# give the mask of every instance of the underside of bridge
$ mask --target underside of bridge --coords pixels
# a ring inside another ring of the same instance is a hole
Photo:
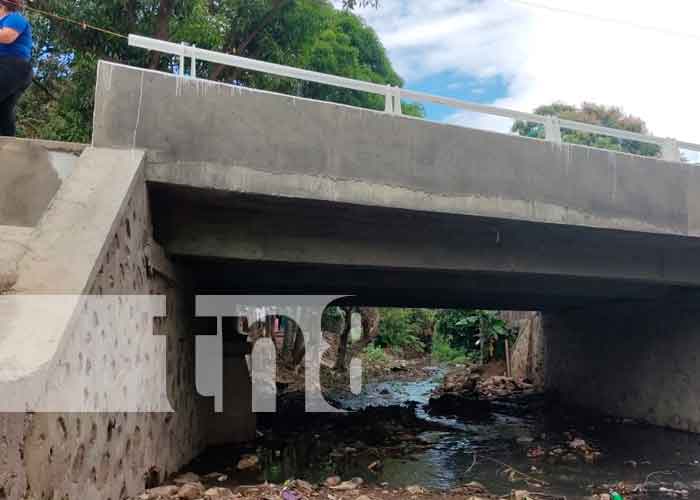
[[[695,277],[679,269],[700,250],[698,239],[553,225],[470,216],[430,213],[295,199],[190,189],[153,182],[149,187],[156,239],[177,262],[192,270],[192,278],[198,293],[303,294],[347,294],[346,302],[358,305],[420,307],[474,307],[498,309],[555,311],[623,303],[673,300],[695,288]]]

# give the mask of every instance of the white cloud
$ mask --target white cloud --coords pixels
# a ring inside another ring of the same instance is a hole
[[[557,9],[568,9],[584,15],[574,15],[526,6],[511,0],[432,0],[382,0],[380,9],[363,10],[362,15],[378,32],[400,74],[410,83],[446,71],[478,78],[500,76],[506,82],[508,95],[494,104],[528,112],[539,105],[558,100],[576,104],[587,101],[620,106],[627,112],[643,117],[654,134],[700,143],[698,82],[700,78],[700,66],[693,62],[700,49],[700,36],[696,35],[700,14],[700,3],[693,0],[668,0],[662,3],[633,0],[525,0]],[[494,119],[456,113],[449,122],[490,124]],[[601,17],[621,21],[615,22],[603,21]]]

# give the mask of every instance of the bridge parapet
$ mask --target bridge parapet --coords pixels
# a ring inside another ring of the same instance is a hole
[[[157,159],[149,170],[150,181],[210,189],[311,199],[383,207],[622,230],[689,236],[700,235],[700,171],[687,164],[453,126],[389,114],[102,62],[99,67],[95,116],[94,146],[148,149]]]

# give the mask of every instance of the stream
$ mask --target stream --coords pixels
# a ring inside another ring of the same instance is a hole
[[[678,490],[677,497],[700,498],[700,435],[686,433],[594,416],[562,406],[540,394],[515,395],[494,401],[468,417],[433,416],[425,409],[431,393],[439,384],[445,372],[439,369],[429,369],[423,381],[398,381],[366,384],[361,395],[343,393],[331,394],[338,406],[351,412],[346,416],[312,415],[282,411],[267,423],[263,420],[263,436],[248,448],[214,447],[192,463],[189,470],[204,474],[214,471],[226,473],[229,477],[224,485],[252,484],[267,481],[279,484],[293,477],[320,484],[329,476],[360,477],[372,484],[388,483],[392,487],[419,485],[431,489],[446,490],[475,480],[497,495],[505,495],[515,488],[568,497],[582,497],[611,490],[623,491],[644,483],[649,498],[673,498],[673,492],[663,490]],[[581,455],[570,451],[573,439],[582,440],[601,455],[590,463]],[[236,460],[246,454],[256,454],[262,467],[251,471],[235,471]]]

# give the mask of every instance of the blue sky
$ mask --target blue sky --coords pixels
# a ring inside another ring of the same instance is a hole
[[[359,13],[378,34],[396,70],[405,79],[407,88],[529,112],[538,106],[560,100],[574,105],[586,101],[621,107],[626,112],[641,117],[655,135],[700,143],[700,129],[697,125],[700,106],[696,81],[700,81],[700,67],[693,61],[700,48],[697,21],[700,17],[700,2],[688,0],[667,0],[663,3],[632,0],[432,0],[381,0],[380,9],[362,9]],[[430,119],[506,132],[511,125],[507,120],[426,105]]]
[[[459,74],[454,72],[442,72],[428,75],[416,81],[407,81],[406,86],[411,89],[437,95],[481,103],[491,103],[507,96],[508,90],[506,83],[501,76],[480,79],[472,76]],[[423,103],[426,113],[426,117],[431,120],[440,121],[448,121],[454,113],[454,109],[429,103]]]

